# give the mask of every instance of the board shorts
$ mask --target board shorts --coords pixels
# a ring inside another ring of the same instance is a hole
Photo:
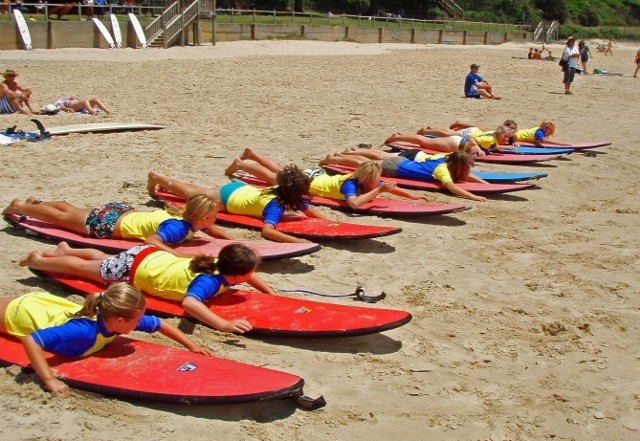
[[[151,245],[138,245],[126,251],[122,252],[117,255],[108,258],[103,261],[100,266],[100,275],[108,284],[118,282],[129,282],[130,275],[133,263],[137,255],[146,249],[151,248]]]
[[[18,109],[15,108],[9,100],[7,96],[2,96],[0,99],[0,114],[12,114],[18,112]]]
[[[317,167],[313,168],[303,169],[303,173],[309,177],[311,181],[316,177],[325,174],[325,170],[321,168]]]
[[[576,69],[575,67],[567,67],[565,71],[564,72],[563,83],[572,83],[574,80]]]
[[[221,202],[225,210],[230,197],[235,190],[246,185],[244,182],[239,181],[235,181],[228,184],[224,185],[220,188],[220,196]]]
[[[398,157],[388,158],[383,160],[381,164],[381,168],[382,170],[381,175],[387,177],[397,177],[397,173],[399,164],[407,160],[407,158],[400,156],[396,156]]]
[[[399,157],[405,158],[412,161],[415,161],[416,156],[422,152],[422,150],[418,149],[409,149],[411,150],[406,150],[399,153],[398,156]]]
[[[479,91],[477,87],[475,86],[471,86],[470,90],[464,95],[468,98],[480,98]]]
[[[117,220],[121,217],[123,213],[134,210],[134,207],[126,204],[111,202],[92,209],[88,214],[85,221],[88,235],[92,237],[103,238],[113,238],[113,233]]]

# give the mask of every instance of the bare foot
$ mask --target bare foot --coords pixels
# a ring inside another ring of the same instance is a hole
[[[156,191],[158,186],[159,185],[158,180],[159,175],[153,172],[149,172],[148,175],[147,190],[150,195],[154,195]]]
[[[224,172],[225,176],[229,177],[233,175],[236,171],[240,170],[241,163],[242,159],[241,158],[237,158],[232,161],[232,162],[225,170]],[[251,149],[245,149],[245,152],[243,152],[243,158],[245,154],[245,153]]]
[[[242,154],[239,158],[245,160],[250,159],[248,160],[253,160],[255,157],[254,151],[250,148],[245,148],[245,149]]]
[[[71,248],[67,242],[63,241],[57,245],[56,249],[52,252],[48,252],[42,253],[42,256],[45,257],[64,256],[68,254],[69,250],[71,250]]]
[[[3,210],[2,214],[5,215],[15,214],[19,214],[20,209],[19,208],[21,204],[20,200],[16,198],[12,200],[10,204]]]
[[[320,165],[327,165],[333,163],[335,157],[336,156],[332,154],[328,154],[324,159],[319,162]]]
[[[19,262],[19,266],[24,266],[31,267],[31,266],[42,258],[41,254],[36,251],[34,251],[29,254],[27,258],[24,259]]]

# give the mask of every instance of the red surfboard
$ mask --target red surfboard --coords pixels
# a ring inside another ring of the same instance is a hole
[[[602,141],[602,142],[581,143],[567,142],[563,145],[551,144],[543,142],[542,145],[538,146],[536,144],[528,142],[517,142],[513,145],[524,147],[532,147],[555,148],[570,148],[576,150],[581,150],[607,146],[611,144],[611,142]]]
[[[230,290],[206,303],[212,311],[228,320],[246,318],[254,327],[247,335],[289,337],[338,337],[364,335],[385,331],[399,327],[409,322],[413,316],[405,311],[372,307],[356,306],[327,303],[242,290]],[[96,282],[32,269],[35,274],[80,294],[86,294],[104,291],[106,286]],[[146,294],[146,309],[157,314],[183,317],[187,316],[179,301],[173,301]]]
[[[479,162],[511,164],[536,163],[560,158],[562,156],[557,154],[549,155],[525,155],[527,154],[518,155],[499,153],[492,153],[487,155],[483,158],[476,158],[475,160]],[[386,144],[396,150],[403,150],[418,149],[431,154],[440,154],[444,152],[431,149],[423,148],[416,144],[399,141]]]
[[[528,189],[535,186],[532,184],[487,184],[468,182],[456,183],[457,186],[473,193],[487,195],[518,191]],[[447,191],[445,187],[439,182],[429,182],[399,178],[383,177],[380,179],[383,181],[395,182],[400,187],[420,190],[435,191]],[[353,168],[344,166],[331,164],[323,167],[330,171],[343,174],[353,172]]]
[[[322,219],[308,217],[303,215],[285,214],[277,225],[276,230],[295,236],[310,239],[367,239],[391,235],[403,231],[398,227],[388,227],[329,221]],[[257,229],[262,229],[263,219],[251,216],[222,212],[218,212],[216,219],[219,223],[224,223]],[[163,203],[178,206],[184,205],[185,200],[162,189],[151,196]]]
[[[213,256],[217,256],[221,248],[232,243],[243,243],[251,248],[264,260],[269,260],[296,257],[314,252],[320,249],[320,245],[313,243],[280,243],[268,241],[247,241],[218,239],[198,237],[194,237],[193,239],[174,247],[178,251],[190,255],[204,254]],[[94,238],[68,231],[46,222],[31,218],[14,215],[8,215],[3,218],[16,229],[25,231],[29,234],[58,242],[65,241],[83,247],[92,247],[115,253],[127,250],[141,243],[139,241],[120,239],[106,239]]]
[[[72,358],[55,355],[45,352],[45,356],[56,376],[72,387],[125,399],[184,403],[223,404],[239,403],[278,398],[297,398],[302,395],[303,379],[292,374],[200,354],[192,353],[188,351],[118,336],[113,342],[94,354],[86,357]],[[4,364],[12,364],[31,368],[31,364],[19,339],[0,334],[0,361]]]
[[[440,204],[430,203],[423,201],[411,201],[386,198],[375,198],[371,201],[362,205],[359,209],[355,210],[348,205],[346,201],[319,196],[313,196],[311,200],[312,204],[363,214],[369,214],[385,216],[410,216],[447,214],[471,209],[471,207],[463,204]],[[266,187],[267,183],[253,176],[252,175],[234,175],[233,177],[256,187]]]

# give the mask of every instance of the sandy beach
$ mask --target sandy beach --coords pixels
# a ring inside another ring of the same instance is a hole
[[[477,164],[477,169],[499,171],[545,171],[549,176],[536,182],[536,189],[495,197],[484,203],[466,201],[447,194],[428,193],[432,202],[467,202],[473,209],[452,215],[406,219],[353,215],[322,208],[323,213],[338,220],[403,227],[403,233],[375,240],[324,242],[320,252],[300,258],[263,263],[260,274],[274,287],[347,294],[363,283],[370,294],[388,293],[378,306],[408,310],[414,319],[401,328],[374,335],[341,339],[257,339],[221,333],[200,325],[190,326],[193,338],[225,358],[290,372],[305,378],[307,395],[326,397],[327,407],[310,412],[298,409],[288,401],[226,406],[172,405],[123,401],[75,389],[66,401],[45,391],[35,377],[15,367],[0,368],[1,440],[157,440],[161,439],[318,440],[637,440],[640,436],[640,351],[637,344],[640,327],[640,183],[636,141],[640,132],[640,79],[633,78],[635,46],[615,43],[613,56],[604,57],[594,49],[589,67],[625,74],[621,77],[594,75],[576,77],[571,96],[564,96],[558,62],[526,61],[527,43],[495,46],[372,45],[302,41],[245,41],[198,47],[139,50],[66,49],[0,52],[2,69],[17,69],[20,83],[32,88],[37,109],[64,95],[98,96],[113,114],[89,116],[64,114],[39,117],[48,127],[104,121],[166,124],[166,130],[107,134],[73,134],[38,143],[23,142],[1,147],[1,206],[30,194],[44,200],[64,199],[83,207],[115,200],[152,210],[145,186],[148,170],[203,184],[224,184],[224,168],[248,146],[281,162],[313,166],[328,153],[365,143],[378,147],[393,131],[414,132],[421,126],[446,127],[458,118],[493,128],[508,117],[527,129],[550,117],[557,123],[556,141],[611,141],[593,157],[576,152],[563,159],[531,166]],[[5,297],[42,289],[81,301],[17,265],[30,251],[53,249],[53,245],[16,233],[6,223],[0,235],[0,290]],[[481,64],[480,74],[491,80],[502,101],[463,99],[463,85],[470,63]],[[27,115],[1,115],[0,128],[34,129]],[[259,240],[258,232],[224,227],[237,238]],[[168,345],[173,344],[161,336],[134,335]],[[554,54],[560,55],[563,45],[550,45]],[[351,304],[351,299],[326,300]]]

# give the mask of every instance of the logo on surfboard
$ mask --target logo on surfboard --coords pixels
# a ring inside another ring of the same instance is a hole
[[[295,311],[295,314],[302,314],[311,312],[311,309],[304,307],[300,307],[299,309]]]
[[[176,369],[176,371],[181,372],[189,372],[193,371],[197,369],[197,365],[194,364],[189,362],[186,362],[184,363]]]

